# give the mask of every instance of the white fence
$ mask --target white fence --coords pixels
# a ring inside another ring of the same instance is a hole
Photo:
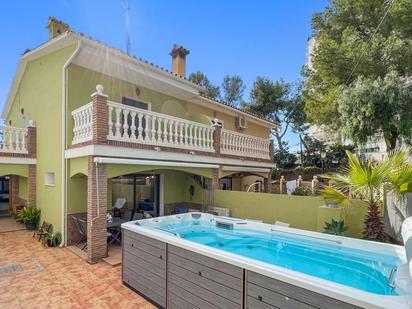
[[[243,134],[228,130],[222,129],[220,150],[222,154],[239,155],[237,156],[251,157],[263,159],[270,159],[270,140],[249,135]]]
[[[91,140],[93,139],[92,124],[92,102],[91,102],[72,111],[72,116],[74,121],[73,136],[72,144],[76,144]]]
[[[0,126],[0,135],[2,135],[0,142],[0,152],[7,153],[17,153],[26,154],[28,153],[27,144],[27,139],[28,129],[24,128],[8,126]]]
[[[214,152],[213,143],[213,137],[214,127],[187,120],[128,106],[114,102],[108,101],[108,134],[107,138],[111,140],[160,146],[194,150]]]

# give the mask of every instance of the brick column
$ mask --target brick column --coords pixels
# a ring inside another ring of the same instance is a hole
[[[94,164],[92,155],[88,157],[88,178],[87,185],[88,183],[87,204],[87,261],[90,263],[96,263],[102,258],[107,256],[107,223],[106,219],[107,209],[107,168],[106,164]]]
[[[9,193],[10,200],[9,202],[13,207],[16,203],[18,198],[19,192],[19,180],[17,175],[10,175],[10,180],[9,187],[10,195]]]
[[[91,95],[92,99],[92,124],[93,140],[93,144],[107,144],[108,124],[108,111],[107,100],[108,96],[102,93],[104,89],[102,85],[96,85],[96,92]]]
[[[36,158],[36,154],[37,148],[36,146],[37,136],[36,128],[33,122],[31,121],[28,127],[27,142],[27,146],[28,154],[30,158]]]
[[[221,132],[222,128],[221,126],[217,124],[217,121],[214,126],[215,129],[213,135],[213,147],[216,153],[219,154],[220,154],[221,136]]]
[[[36,165],[31,163],[28,167],[28,172],[27,191],[28,189],[27,196],[27,206],[30,207],[36,207]]]

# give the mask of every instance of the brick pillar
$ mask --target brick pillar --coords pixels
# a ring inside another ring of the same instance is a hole
[[[93,140],[93,144],[107,144],[108,124],[108,111],[107,100],[108,96],[102,93],[104,89],[102,85],[96,85],[96,92],[91,95],[93,107],[92,108],[92,124]]]
[[[36,127],[35,127],[33,122],[31,121],[28,127],[27,142],[27,146],[28,154],[30,158],[36,158],[36,153],[37,149],[36,144],[37,136]]]
[[[10,190],[10,195],[9,193],[10,200],[9,202],[12,206],[16,204],[18,198],[19,192],[19,180],[17,175],[10,175],[10,184],[9,182]]]
[[[215,129],[213,135],[213,147],[216,153],[219,154],[220,154],[221,137],[221,133],[222,127],[216,123],[214,126]]]
[[[106,164],[94,164],[92,155],[88,157],[88,178],[87,185],[88,183],[87,208],[87,261],[90,263],[96,263],[102,258],[107,256],[107,223],[106,219],[107,209],[107,168]]]
[[[31,163],[28,167],[28,172],[27,191],[28,189],[27,196],[27,206],[30,207],[36,207],[36,165]]]

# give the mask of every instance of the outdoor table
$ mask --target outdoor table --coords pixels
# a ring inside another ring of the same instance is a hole
[[[112,236],[109,242],[109,244],[111,244],[115,242],[121,244],[121,237],[120,239],[121,233],[121,224],[129,221],[119,218],[112,218],[114,219],[110,222],[109,220],[107,223],[107,229],[111,231]]]

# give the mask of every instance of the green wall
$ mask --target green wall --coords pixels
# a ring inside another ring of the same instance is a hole
[[[71,111],[92,101],[90,95],[96,91],[96,85],[101,84],[104,86],[104,93],[108,96],[108,100],[121,103],[123,95],[124,96],[145,102],[151,103],[151,110],[157,112],[166,114],[182,118],[187,118],[186,106],[186,102],[179,100],[175,98],[122,80],[116,79],[107,75],[93,71],[77,65],[71,64],[68,69],[68,79],[69,83],[68,96],[68,129],[67,131],[68,141],[71,141],[73,136],[73,120],[71,115]],[[136,86],[140,91],[139,97],[136,94]]]
[[[19,192],[18,196],[23,199],[27,200],[27,192],[28,194],[27,187],[27,178],[25,177],[19,176],[18,180],[19,182]]]
[[[23,126],[21,109],[24,108],[24,114],[30,119],[35,121],[37,129],[37,200],[36,205],[41,209],[42,213],[41,221],[45,220],[53,224],[55,231],[60,231],[61,221],[60,211],[61,199],[61,160],[62,156],[61,147],[61,100],[62,67],[66,61],[74,51],[77,46],[73,45],[34,60],[28,63],[26,67],[16,95],[13,102],[11,109],[6,118],[12,121],[12,125],[19,126]],[[45,176],[46,172],[55,172],[56,186],[45,186]]]
[[[16,175],[26,177],[28,177],[28,165],[24,164],[9,164],[4,163],[0,164],[0,176],[11,175]]]
[[[289,223],[291,227],[308,230],[323,232],[323,228],[325,221],[330,222],[332,218],[336,219],[345,220],[345,225],[350,226],[345,236],[360,238],[363,225],[363,219],[367,209],[365,203],[358,201],[348,208],[323,208],[324,201],[318,197],[302,196],[294,196],[274,194],[257,193],[233,191],[223,191],[219,190],[215,191],[214,202],[217,207],[231,208],[232,216],[245,219],[249,219],[262,220],[266,223],[274,224],[277,220]]]

